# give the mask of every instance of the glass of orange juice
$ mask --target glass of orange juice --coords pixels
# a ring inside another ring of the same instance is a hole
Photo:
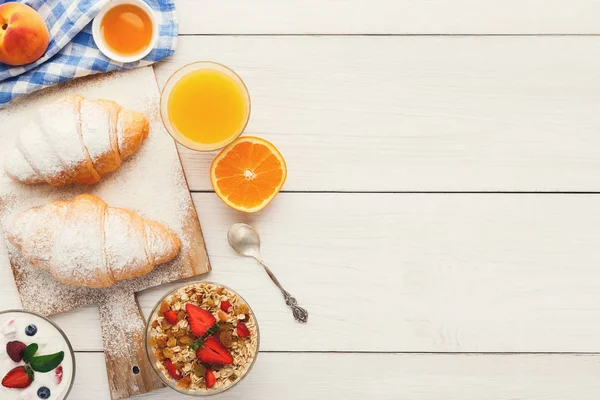
[[[163,89],[161,97],[161,117],[167,130],[177,142],[191,149],[201,151],[212,151],[220,149],[228,145],[241,135],[248,123],[250,112],[250,100],[248,91],[242,79],[228,67],[214,62],[203,61],[189,64],[176,71],[168,80]]]

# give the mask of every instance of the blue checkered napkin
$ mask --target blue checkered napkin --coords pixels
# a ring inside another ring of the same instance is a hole
[[[24,66],[13,67],[0,63],[0,108],[6,107],[11,101],[20,96],[53,85],[87,75],[116,70],[129,69],[152,64],[173,54],[175,48],[177,35],[177,22],[173,0],[145,0],[155,11],[159,24],[159,37],[155,48],[141,61],[130,63],[122,63],[110,60],[99,51],[92,37],[92,20],[109,0],[27,0],[23,2],[36,9],[45,20],[50,33],[50,42],[45,55],[35,62]],[[7,1],[0,0],[0,4]]]

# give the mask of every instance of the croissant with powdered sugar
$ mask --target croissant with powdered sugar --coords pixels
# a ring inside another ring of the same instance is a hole
[[[143,114],[125,109],[115,102],[108,100],[91,100],[75,95],[63,98],[46,106],[25,126],[18,136],[15,146],[8,154],[4,166],[6,173],[15,180],[28,184],[46,183],[56,186],[60,186],[74,183],[87,184],[97,183],[102,176],[119,168],[123,160],[138,150],[149,131],[149,122]]]
[[[51,273],[55,279],[64,284],[97,288],[108,287],[119,281],[139,277],[152,271],[156,266],[173,260],[180,251],[181,243],[177,236],[161,224],[144,218],[132,210],[108,207],[101,198],[87,194],[82,194],[69,201],[53,201],[44,206],[30,209],[18,215],[5,231],[8,241],[15,246],[29,263],[36,267]]]

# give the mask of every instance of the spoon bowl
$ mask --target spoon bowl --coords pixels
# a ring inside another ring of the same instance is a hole
[[[230,246],[240,255],[256,259],[264,268],[266,272],[271,279],[279,288],[284,298],[286,303],[292,310],[295,319],[300,322],[307,322],[308,312],[298,305],[296,299],[286,291],[270,269],[269,269],[260,256],[260,238],[257,231],[250,225],[243,223],[235,223],[230,228],[227,235]]]
[[[228,241],[231,247],[240,255],[252,257],[258,259],[260,255],[260,237],[254,228],[247,224],[243,223],[236,223],[228,230]]]

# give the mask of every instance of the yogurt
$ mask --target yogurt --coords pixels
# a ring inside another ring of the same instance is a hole
[[[56,326],[40,316],[23,311],[8,311],[0,314],[0,381],[10,371],[16,367],[25,365],[24,361],[15,362],[9,356],[6,350],[7,343],[13,341],[19,341],[27,345],[37,343],[39,347],[35,356],[54,354],[63,350],[64,358],[60,366],[46,373],[34,372],[34,381],[26,388],[6,388],[0,384],[0,400],[34,400],[41,399],[60,400],[65,399],[70,390],[74,374],[74,364],[73,353],[66,337]],[[49,398],[43,393],[39,396],[38,391],[48,392],[43,388],[47,388],[50,393]]]

